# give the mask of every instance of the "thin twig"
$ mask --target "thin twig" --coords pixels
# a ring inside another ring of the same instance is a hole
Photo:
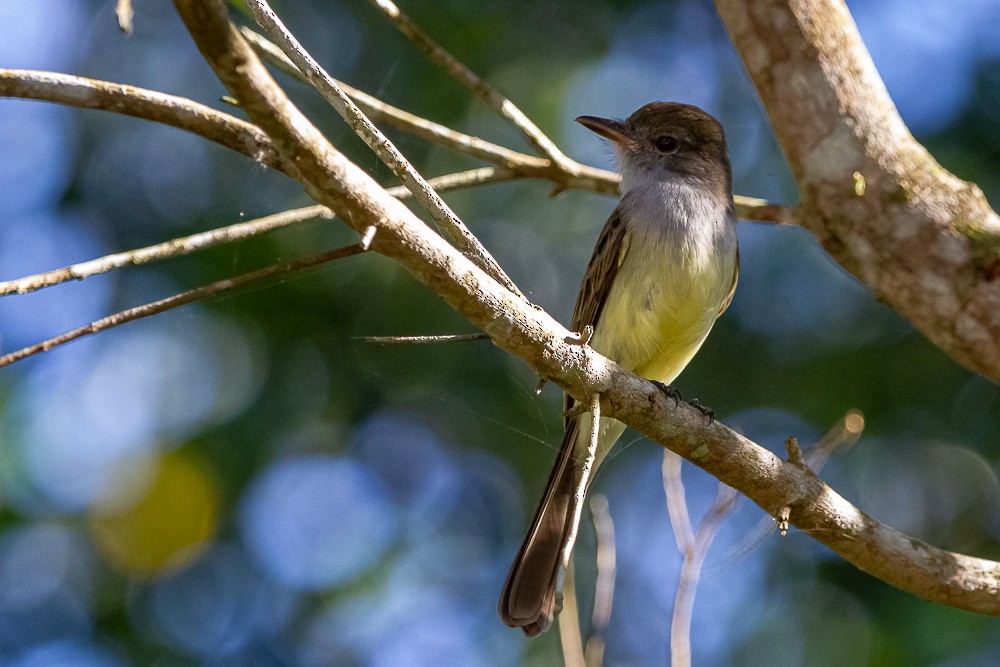
[[[738,195],[734,195],[734,200],[736,208],[737,217],[746,221],[783,225],[801,225],[799,208],[779,205],[770,203],[763,199]]]
[[[804,463],[811,468],[815,473],[819,473],[832,456],[841,450],[847,449],[857,443],[865,429],[865,419],[862,412],[855,409],[848,412],[813,446],[804,451]]]
[[[682,479],[682,458],[665,448],[663,457],[662,470],[662,477],[669,518],[679,553],[686,554],[694,545],[694,533],[686,501],[686,494]]]
[[[683,558],[680,577],[676,591],[671,628],[671,664],[680,667],[690,666],[690,617],[684,618],[684,614],[692,609],[696,584],[700,566],[694,567],[698,546],[686,501],[686,492],[682,478],[682,458],[670,450],[664,449],[662,468],[662,477],[669,518],[677,547]]]
[[[421,336],[370,336],[360,337],[360,339],[367,343],[384,345],[387,344],[421,344],[436,343],[469,342],[474,341],[489,340],[489,335],[484,333],[474,333],[470,334],[435,335]]]
[[[440,192],[465,188],[492,183],[498,183],[523,178],[518,174],[505,169],[494,167],[483,167],[476,169],[463,171],[431,178],[426,181],[435,191]],[[410,190],[404,186],[395,186],[386,190],[389,194],[399,199],[405,199],[412,196]]]
[[[787,459],[790,463],[798,465],[805,465],[801,449],[795,436],[791,436],[785,440],[785,447],[787,455]]]
[[[573,579],[571,552],[566,551],[562,555],[566,572],[563,589],[563,608],[559,624],[564,657],[564,662],[568,665],[584,667],[585,661],[575,587]],[[593,393],[589,405],[591,417],[591,425],[586,456],[581,469],[580,477],[575,490],[574,515],[571,520],[571,530],[566,543],[571,546],[575,541],[580,522],[583,505],[596,457],[600,431],[600,393]],[[567,607],[571,611],[567,615]]]
[[[271,37],[311,83],[346,121],[358,135],[411,191],[418,202],[429,212],[459,249],[505,287],[521,298],[526,298],[492,256],[451,209],[384,134],[377,128],[286,28],[265,0],[247,0],[247,6],[257,22]]]
[[[301,259],[274,265],[258,270],[218,281],[178,294],[120,312],[0,357],[0,368],[91,334],[95,334],[128,322],[144,318],[195,302],[256,282],[277,276],[287,274],[325,263],[365,252],[361,245],[353,244]]]
[[[680,481],[680,458],[667,449],[663,468],[664,484],[667,491],[668,509],[680,551],[684,556],[675,599],[671,630],[672,665],[690,665],[690,634],[695,596],[705,558],[724,518],[738,504],[739,496],[732,488],[720,483],[717,498],[706,514],[693,537],[684,541],[691,546],[683,549],[674,516],[676,509],[684,506],[684,518],[688,518],[683,487]],[[851,410],[813,446],[803,453],[793,437],[785,444],[789,449],[789,460],[796,458],[808,466],[817,465],[813,470],[818,472],[834,452],[856,443],[864,427],[864,416],[859,411]],[[774,530],[775,522],[767,516],[750,535],[752,545]],[[670,456],[677,459],[676,471],[672,466],[668,469],[667,460]]]
[[[321,217],[330,217],[330,210],[323,206],[315,205],[308,207],[290,210],[245,222],[223,227],[154,245],[105,256],[47,272],[0,282],[0,296],[23,294],[54,285],[74,280],[79,280],[128,266],[136,266],[159,260],[180,256],[281,228],[306,220]]]
[[[369,250],[377,232],[377,227],[374,225],[369,225],[364,231],[358,244],[365,250]]]
[[[590,635],[587,640],[584,654],[587,667],[599,667],[603,662],[606,630],[610,622],[614,593],[616,570],[616,552],[614,526],[609,510],[607,497],[602,494],[597,494],[589,501],[596,537],[597,546],[596,561],[597,569],[595,589],[595,596]]]
[[[572,171],[574,162],[565,156],[553,142],[512,102],[446,50],[419,27],[390,0],[370,0],[370,2],[392,20],[396,27],[422,51],[433,62],[446,70],[463,85],[483,100],[492,109],[515,126],[532,146],[564,171]]]
[[[567,667],[585,667],[585,660],[576,593],[575,576],[575,570],[572,560],[568,560],[566,567],[563,582],[563,590],[562,609],[558,617],[558,627],[561,647],[563,654],[563,664]]]
[[[689,667],[691,663],[690,632],[697,586],[700,579],[701,569],[710,546],[724,518],[734,505],[738,496],[732,488],[720,483],[716,501],[709,509],[699,525],[691,548],[685,554],[681,569],[674,605],[671,628],[671,666],[676,667]]]
[[[671,627],[671,664],[681,667],[689,666],[691,661],[690,646],[690,630],[695,596],[703,562],[713,539],[723,518],[733,506],[736,496],[732,489],[720,483],[717,500],[709,510],[695,533],[693,529],[686,501],[686,493],[682,479],[682,458],[669,450],[665,450],[662,468],[662,475],[669,517],[679,552],[683,555],[681,570],[675,596]]]
[[[575,491],[576,497],[574,515],[571,525],[575,527],[568,540],[567,544],[573,544],[576,536],[584,503],[585,496],[596,459],[599,440],[601,412],[600,393],[595,392],[591,397],[589,408],[591,419],[591,426],[586,457],[581,468],[580,478]],[[564,558],[568,560],[569,554],[564,554]]]
[[[833,455],[852,446],[858,442],[865,427],[865,418],[859,410],[850,410],[812,446],[803,451],[803,457],[805,464],[813,473],[818,474]],[[778,527],[775,518],[764,516],[755,528],[746,533],[732,551],[737,559],[752,551]]]
[[[0,282],[0,297],[16,294],[22,294],[74,280],[79,280],[120,268],[138,265],[184,255],[200,250],[250,237],[311,219],[332,217],[332,212],[325,206],[315,205],[281,212],[257,219],[172,240],[163,243],[104,256],[51,271]],[[486,167],[432,178],[427,182],[440,192],[517,178],[508,172],[491,167]],[[386,190],[392,195],[401,199],[411,196],[410,191],[401,185]]]

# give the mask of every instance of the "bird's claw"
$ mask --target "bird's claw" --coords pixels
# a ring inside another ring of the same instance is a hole
[[[715,417],[714,410],[706,406],[701,405],[696,398],[688,403],[708,418],[708,424],[711,425],[715,421]]]
[[[668,399],[672,399],[674,402],[676,407],[682,399],[681,392],[671,385],[668,385],[662,382],[654,380],[649,381],[656,386],[664,395]]]

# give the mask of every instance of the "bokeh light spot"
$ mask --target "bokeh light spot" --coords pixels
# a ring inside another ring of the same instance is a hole
[[[391,502],[375,475],[365,466],[350,459],[325,456],[309,456],[282,461],[272,466],[253,482],[244,500],[240,520],[243,538],[264,569],[278,580],[296,588],[317,589],[340,583],[358,574],[375,563],[396,532],[396,521]]]
[[[9,667],[116,667],[127,664],[110,650],[95,643],[80,639],[66,639],[46,643],[32,648],[10,662],[4,662]]]
[[[11,417],[22,423],[23,434],[15,441],[18,456],[23,459],[30,487],[61,510],[82,511],[113,483],[122,466],[145,457],[156,457],[157,442],[186,441],[197,428],[242,407],[255,390],[248,347],[237,329],[216,327],[192,308],[184,317],[128,326],[80,342],[69,349],[40,356],[12,403]],[[30,512],[38,502],[21,492],[22,499]],[[237,382],[246,382],[241,388],[230,387]]]
[[[85,541],[71,529],[53,524],[9,528],[0,538],[0,654],[48,641],[67,634],[88,632],[93,622],[89,609],[93,591],[91,579],[93,572],[92,561],[86,555]]]
[[[458,497],[461,478],[449,453],[442,448],[437,436],[424,422],[405,414],[385,411],[372,416],[356,430],[352,438],[351,449],[358,459],[376,474],[397,508],[405,531],[421,537],[438,530],[441,522]]]
[[[274,635],[285,625],[295,610],[297,601],[293,592],[263,577],[240,548],[227,544],[216,544],[190,567],[158,580],[148,589],[148,595],[141,595],[133,609],[135,620],[144,625],[148,624],[157,637],[165,637],[188,653],[207,658],[229,656],[253,643]],[[247,664],[238,660],[226,664]]]
[[[116,569],[135,577],[147,577],[188,563],[201,551],[200,547],[214,535],[218,517],[218,503],[213,485],[200,462],[190,455],[175,453],[160,458],[146,493],[129,507],[107,510],[107,503],[98,503],[92,508],[89,521],[96,545],[107,562]]]
[[[92,218],[67,211],[43,211],[9,218],[5,200],[3,234],[0,238],[0,278],[7,280],[49,270],[72,263],[102,255],[107,249],[101,238],[101,225]],[[111,296],[111,282],[99,279],[86,285],[79,283],[62,285],[57,289],[44,290],[0,300],[0,347],[6,352],[28,345],[106,314]],[[9,190],[24,191],[18,186],[6,182],[2,174],[4,168],[0,166],[0,193]],[[47,173],[45,165],[36,165],[25,178],[36,184],[46,179],[30,177],[36,172]],[[0,154],[7,154],[9,150],[0,136]],[[7,122],[0,110],[0,128]]]

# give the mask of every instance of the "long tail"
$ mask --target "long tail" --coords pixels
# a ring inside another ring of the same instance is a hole
[[[576,494],[581,463],[575,453],[579,420],[574,420],[566,430],[556,463],[550,475],[542,500],[536,511],[529,531],[512,566],[500,596],[498,611],[501,620],[508,626],[521,628],[526,635],[534,636],[548,629],[562,605],[561,590],[563,569],[573,546],[580,514],[577,510],[583,494]]]

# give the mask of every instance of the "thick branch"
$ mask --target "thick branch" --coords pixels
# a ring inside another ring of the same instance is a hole
[[[997,593],[1000,564],[939,549],[906,536],[864,514],[815,477],[806,467],[783,462],[774,454],[716,422],[708,425],[702,413],[684,404],[674,407],[654,385],[625,371],[588,347],[575,342],[576,336],[546,314],[515,297],[441,239],[339,152],[291,105],[237,31],[229,24],[225,8],[218,0],[174,0],[183,19],[209,63],[255,121],[269,133],[286,159],[294,159],[310,192],[359,232],[372,223],[378,227],[372,248],[398,262],[493,339],[495,344],[525,360],[540,375],[557,383],[580,402],[600,392],[604,415],[621,420],[745,494],[772,516],[784,507],[791,507],[791,522],[859,567],[893,585],[926,598],[968,610],[1000,615]]]
[[[948,173],[913,138],[899,116],[842,0],[715,0],[719,12],[756,85],[800,189],[799,221],[814,233],[830,254],[909,320],[934,343],[967,367],[1000,383],[1000,219],[989,206],[979,188]]]

